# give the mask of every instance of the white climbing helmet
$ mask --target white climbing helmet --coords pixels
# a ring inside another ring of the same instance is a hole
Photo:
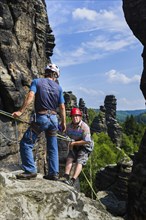
[[[46,71],[47,69],[52,71],[56,73],[56,78],[59,78],[60,74],[60,72],[59,68],[56,64],[50,64],[52,63],[47,64],[47,65],[45,69]]]

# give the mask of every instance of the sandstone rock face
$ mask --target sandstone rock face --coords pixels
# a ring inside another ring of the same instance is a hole
[[[100,111],[98,116],[94,118],[94,119],[91,125],[91,132],[94,133],[94,132],[97,133],[103,132],[107,133],[113,142],[114,143],[115,143],[117,147],[119,147],[121,143],[122,128],[121,128],[116,119],[116,99],[114,95],[108,95],[107,97],[106,95],[104,102],[104,106],[100,106]]]
[[[105,99],[104,103],[106,114],[105,113],[106,117],[107,131],[109,136],[113,142],[114,144],[115,142],[116,146],[120,146],[121,141],[122,129],[118,123],[116,119],[116,108],[117,102],[115,101],[117,101],[114,95],[109,95],[105,97]]]
[[[99,133],[103,132],[107,134],[107,127],[105,113],[105,108],[104,106],[100,106],[100,108],[99,115],[94,118],[91,124],[91,131],[92,135],[95,131],[95,133]]]
[[[124,216],[127,212],[128,189],[128,184],[129,178],[131,174],[132,166],[133,165],[132,161],[128,161],[130,162],[121,162],[115,165],[109,165],[97,172],[96,177],[95,185],[98,191],[97,195],[100,199],[101,202],[106,206],[108,211],[109,211],[113,214],[119,216]]]
[[[2,0],[0,3],[1,10],[0,35],[1,35],[0,42],[1,55],[0,56],[0,83],[1,91],[0,95],[2,104],[5,110],[12,111],[22,105],[22,101],[26,92],[26,88],[24,87],[29,87],[31,79],[34,77],[37,77],[44,72],[44,66],[46,65],[47,59],[52,55],[52,51],[55,45],[54,42],[54,36],[50,34],[52,31],[48,23],[46,8],[44,2],[39,0],[25,1],[21,1],[17,0],[15,1],[11,0],[7,2],[6,0]]]
[[[66,110],[70,111],[72,109],[70,108],[77,107],[77,100],[76,96],[71,92],[73,91],[67,91],[69,92],[64,92],[64,96],[66,108]]]
[[[123,0],[123,9],[126,21],[133,33],[140,41],[143,45],[146,45],[146,11],[146,1],[144,0],[134,0],[136,1],[130,0]]]
[[[146,45],[146,1],[142,0],[134,0],[136,1],[128,0],[123,0],[123,9],[126,21],[133,33],[139,40],[143,45],[144,47],[142,55],[143,59],[143,70],[140,84],[140,88],[142,92],[145,99],[146,99],[146,47],[145,49]]]
[[[131,175],[129,180],[128,191],[128,215],[127,219],[130,220],[145,220],[146,218],[146,208],[145,210],[146,204],[146,171],[146,133],[145,131],[138,153],[135,154],[134,158],[134,162]],[[146,1],[144,0],[134,0],[136,1],[128,0],[123,0],[123,9],[127,23],[133,32],[133,33],[139,40],[142,44],[143,44],[144,48],[142,55],[143,59],[143,70],[141,79],[140,88],[142,91],[144,97],[146,100]]]
[[[29,89],[30,83],[33,78],[37,78],[43,75],[45,64],[50,61],[50,57],[53,52],[55,38],[51,33],[52,31],[49,25],[48,20],[46,9],[45,0],[27,0],[23,1],[17,0],[1,0],[0,3],[0,63],[0,109],[8,112],[12,112],[17,109],[21,106],[24,98]],[[3,162],[7,160],[11,162],[12,154],[14,159],[16,157],[14,156],[18,151],[19,147],[18,147],[20,139],[27,126],[25,124],[19,123],[15,124],[15,122],[4,116],[0,115],[0,158]],[[28,121],[31,113],[29,110],[28,113],[23,114],[23,119]],[[17,162],[17,160],[13,159]]]
[[[70,113],[71,109],[75,107],[80,109],[82,113],[82,120],[86,122],[87,124],[89,121],[89,119],[88,110],[83,99],[81,98],[79,99],[79,103],[77,103],[77,97],[71,92],[73,91],[67,91],[69,92],[64,92],[64,96],[66,109],[67,116],[70,116]]]
[[[99,201],[94,201],[86,197],[82,194],[76,192],[73,187],[67,186],[66,184],[56,181],[51,181],[43,179],[41,175],[38,176],[36,180],[16,180],[14,176],[15,172],[8,173],[3,171],[4,172],[0,172],[0,219],[3,220],[7,219],[8,220],[16,219],[23,220],[61,220],[59,219],[68,220],[70,219],[89,220],[99,219],[104,220],[122,220],[123,218],[118,217],[114,217],[108,213],[100,203]]]
[[[146,204],[146,180],[146,133],[145,131],[138,153],[136,153],[134,158],[134,162],[131,175],[129,180],[128,193],[128,219],[131,220],[145,220],[146,218],[146,208],[145,210]]]
[[[81,97],[79,100],[79,109],[81,110],[82,114],[82,120],[86,122],[87,123],[89,123],[89,119],[88,110],[83,99]]]

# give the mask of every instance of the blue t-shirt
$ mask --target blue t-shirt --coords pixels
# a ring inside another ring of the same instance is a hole
[[[59,104],[63,104],[64,102],[63,92],[61,87],[54,81],[47,78],[37,78],[39,79],[34,79],[31,84],[30,91],[33,91],[35,94],[35,111],[38,112],[44,110],[51,110],[56,111],[56,110],[59,105]]]

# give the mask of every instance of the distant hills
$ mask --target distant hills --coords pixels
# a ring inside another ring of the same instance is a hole
[[[133,115],[136,119],[137,122],[146,123],[146,109],[141,109],[139,110],[117,110],[116,115],[117,120],[120,122],[124,122],[127,116],[129,116]],[[94,111],[99,112],[99,109],[94,109]]]
[[[145,119],[146,115],[146,109],[142,109],[138,110],[118,110],[116,114],[117,114],[117,120],[121,122],[125,121],[126,117],[129,116],[133,115],[136,119],[139,119],[138,121],[141,122],[139,121],[140,119],[141,117]]]

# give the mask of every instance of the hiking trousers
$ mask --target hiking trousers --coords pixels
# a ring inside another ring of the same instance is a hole
[[[43,130],[45,133],[47,148],[48,168],[48,174],[50,175],[54,175],[59,173],[59,166],[58,149],[57,136],[54,134],[57,133],[58,127],[58,120],[56,115],[46,114],[36,114],[35,121],[35,123],[39,126],[40,134]],[[20,143],[20,152],[22,163],[22,169],[27,172],[29,172],[36,173],[37,171],[35,164],[33,152],[32,150],[37,139],[39,134],[35,132],[34,131],[30,126],[26,131],[24,134],[22,139]],[[52,135],[49,134],[53,133],[52,134]]]

